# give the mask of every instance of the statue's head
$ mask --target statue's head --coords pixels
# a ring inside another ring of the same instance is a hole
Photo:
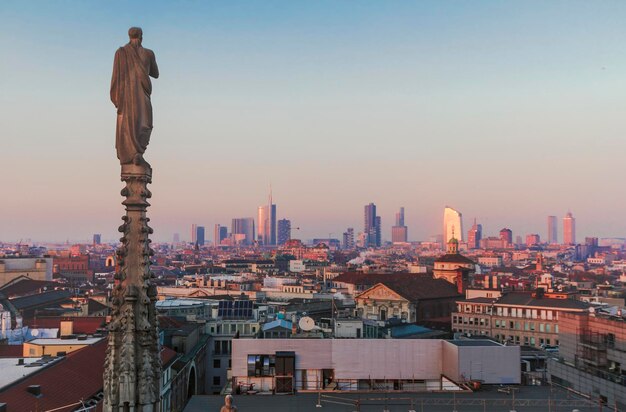
[[[141,41],[142,39],[142,29],[139,27],[131,27],[128,32],[129,38],[132,40],[136,40]]]
[[[233,399],[232,395],[226,395],[225,399],[225,403],[227,406],[231,406],[233,401]]]

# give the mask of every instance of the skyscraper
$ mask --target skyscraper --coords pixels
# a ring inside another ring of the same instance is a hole
[[[392,228],[392,243],[406,243],[408,239],[408,229],[404,223],[404,207],[401,207],[399,211],[395,216],[395,224]]]
[[[269,201],[267,205],[259,206],[258,211],[258,240],[261,245],[276,245],[276,206],[272,200],[272,192],[270,187]]]
[[[178,233],[174,233],[173,236],[173,243],[180,243],[180,234]]]
[[[567,245],[575,245],[576,243],[575,223],[575,219],[570,211],[569,211],[563,219],[563,243]]]
[[[376,214],[376,205],[372,203],[364,207],[364,231],[366,243],[365,247],[376,247],[381,245],[381,233],[380,226],[381,222],[380,218]]]
[[[101,234],[94,234],[93,237],[93,246],[101,244]]]
[[[191,233],[191,243],[194,244],[197,242],[197,229],[198,225],[196,224],[192,224]]]
[[[355,248],[354,229],[352,228],[347,228],[346,232],[343,233],[343,248],[347,250],[351,250]]]
[[[507,228],[504,228],[499,232],[500,238],[503,242],[504,247],[508,247],[512,245],[513,243],[513,235],[512,230]]]
[[[200,226],[195,224],[192,226],[196,229],[193,231],[192,238],[192,242],[194,245],[203,246],[205,242],[205,230],[204,226]]]
[[[555,216],[548,216],[548,244],[557,244],[558,242],[558,230],[557,217]]]
[[[482,238],[482,225],[476,223],[476,220],[474,220],[474,223],[468,233],[468,245],[469,249],[480,249],[480,242]]]
[[[214,246],[219,246],[223,240],[227,238],[228,234],[228,228],[219,224],[216,224],[214,230]]]
[[[463,235],[462,214],[456,210],[448,206],[446,206],[444,210],[443,235],[443,246],[447,245],[448,243],[453,237],[460,241],[463,241]]]
[[[254,243],[254,239],[255,229],[254,219],[250,217],[251,218],[236,218],[232,219],[231,228],[231,235],[234,243],[237,244],[249,245]]]
[[[284,245],[287,241],[291,239],[291,221],[287,219],[278,220],[277,229],[278,233],[277,234],[277,239],[278,245]]]

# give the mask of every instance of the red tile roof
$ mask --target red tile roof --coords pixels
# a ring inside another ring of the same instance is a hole
[[[107,340],[104,339],[95,344],[70,353],[63,359],[38,372],[31,375],[0,393],[0,403],[6,403],[9,411],[49,410],[56,408],[58,412],[68,412],[76,409],[76,403],[82,400],[86,401],[103,390],[103,377]],[[165,365],[177,358],[178,354],[170,348],[163,347],[161,351],[161,362]],[[36,405],[36,398],[25,390],[30,385],[41,385],[42,396]],[[98,402],[97,410],[102,410],[102,402]],[[64,408],[67,405],[75,405]]]
[[[56,287],[61,286],[56,282],[29,279],[27,278],[23,278],[7,284],[0,289],[5,296],[11,298],[29,295],[42,292],[46,288],[48,290],[52,290]]]
[[[22,357],[23,353],[23,345],[21,344],[19,345],[0,345],[0,358],[17,358]]]
[[[97,330],[105,327],[103,326],[106,322],[106,317],[96,316],[83,316],[69,317],[56,316],[52,317],[47,317],[29,318],[23,320],[23,325],[32,328],[59,328],[61,320],[70,320],[74,322],[73,331],[76,334],[91,334],[96,333]]]
[[[101,340],[100,342],[68,354],[65,358],[28,377],[0,393],[0,403],[6,403],[9,411],[49,410],[75,404],[82,399],[87,400],[102,390],[105,355],[107,340]],[[30,385],[40,385],[43,397],[37,399],[25,390]],[[59,412],[73,411],[77,406],[71,406],[66,408],[58,409]]]

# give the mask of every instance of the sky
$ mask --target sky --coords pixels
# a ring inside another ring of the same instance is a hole
[[[508,226],[517,236],[535,232],[546,238],[547,215],[565,216],[569,209],[577,219],[577,236],[626,237],[624,163],[626,148],[626,2],[622,1],[233,1],[5,1],[0,2],[0,167],[3,185],[0,207],[0,241],[81,241],[101,232],[104,240],[114,240],[123,214],[119,165],[115,152],[115,109],[108,97],[114,51],[127,42],[127,28],[140,25],[144,32],[144,46],[155,51],[161,77],[153,82],[154,129],[145,157],[154,167],[150,215],[156,241],[169,241],[176,232],[189,241],[191,223],[205,225],[211,241],[214,223],[229,224],[233,217],[256,217],[257,206],[266,203],[271,183],[279,218],[290,218],[299,238],[338,236],[349,226],[362,231],[364,204],[377,203],[385,238],[389,239],[395,211],[404,205],[410,240],[425,240],[441,231],[444,205],[461,210],[467,230],[475,217],[489,236]]]

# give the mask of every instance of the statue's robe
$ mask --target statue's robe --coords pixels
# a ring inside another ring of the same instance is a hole
[[[158,78],[158,70],[153,52],[140,46],[129,43],[116,51],[110,92],[112,101],[117,109],[116,149],[118,158],[121,164],[132,164],[137,155],[143,155],[148,145],[153,125],[152,107],[150,97],[152,88],[150,76]]]

